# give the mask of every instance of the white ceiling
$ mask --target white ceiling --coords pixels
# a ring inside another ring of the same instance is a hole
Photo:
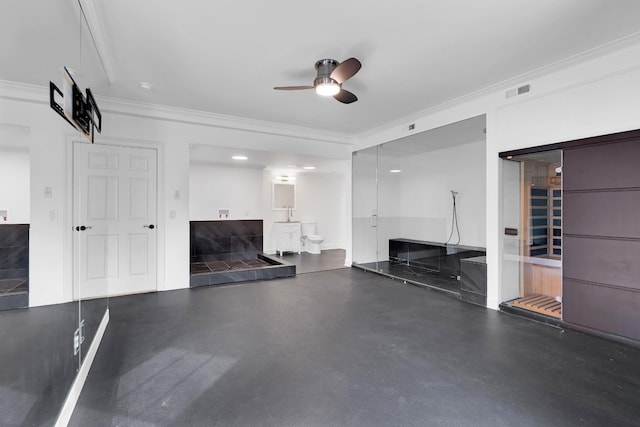
[[[201,1],[81,0],[94,31],[103,64],[111,80],[109,96],[133,101],[193,109],[220,114],[293,125],[356,136],[388,123],[529,72],[640,32],[640,0],[400,0],[392,2],[373,2],[366,0],[307,2],[296,0]],[[74,64],[86,73],[96,74],[85,43],[78,42],[79,26],[73,0],[2,0],[0,19],[0,79],[42,85],[57,79],[60,66]],[[273,91],[273,85],[310,85],[315,75],[314,62],[322,58],[344,59],[356,56],[363,64],[361,71],[343,86],[357,95],[360,101],[346,105],[306,90],[297,92]],[[153,83],[153,91],[143,91],[136,83],[143,81]]]

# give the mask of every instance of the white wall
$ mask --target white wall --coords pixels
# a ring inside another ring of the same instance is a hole
[[[377,183],[375,173],[376,163],[370,152],[358,153],[357,158],[363,168],[366,164],[371,169],[367,175],[360,170],[354,180],[359,189],[354,196],[354,227],[358,226],[358,233],[354,235],[354,259],[358,262],[375,260],[376,230],[377,240],[378,260],[386,260],[388,256],[388,241],[392,238],[406,238],[444,243],[451,234],[453,215],[453,200],[450,190],[457,191],[457,219],[461,245],[485,247],[486,241],[484,213],[486,209],[485,186],[485,141],[479,141],[449,148],[400,157],[392,154],[393,141],[387,144],[379,151]],[[370,216],[377,203],[378,210],[378,228],[370,228]],[[455,230],[450,243],[458,243],[458,232]],[[390,169],[401,169],[401,173],[390,173]]]
[[[219,219],[217,212],[221,209],[229,210],[229,219],[263,219],[262,182],[262,169],[237,168],[203,163],[195,163],[191,161],[189,173],[189,182],[190,196],[189,211],[191,220],[212,220]]]
[[[394,205],[395,209],[390,212],[393,217],[399,218],[400,228],[399,232],[401,237],[440,242],[446,241],[451,234],[453,207],[451,190],[458,192],[456,199],[458,225],[460,233],[460,244],[483,247],[486,243],[485,226],[485,165],[484,160],[486,144],[482,141],[407,157],[402,166],[403,173],[389,174],[399,179],[399,188],[393,186],[388,190],[399,194],[399,201]],[[459,239],[455,230],[451,242],[456,243]]]
[[[296,209],[293,213],[293,221],[315,221],[317,225],[317,233],[325,238],[321,245],[321,249],[346,249],[348,227],[347,223],[351,220],[350,214],[347,210],[350,192],[347,186],[347,176],[350,172],[350,165],[348,161],[343,161],[342,171],[334,173],[308,172],[296,174]],[[275,253],[275,245],[273,233],[273,221],[286,221],[287,211],[272,211],[271,200],[272,183],[274,179],[274,173],[266,169],[263,174],[264,238],[264,251],[271,253]]]
[[[46,91],[40,88],[26,87],[17,92],[3,88],[0,92],[0,117],[2,117],[3,129],[23,129],[9,138],[10,143],[17,140],[13,138],[19,135],[20,145],[31,153],[23,160],[29,163],[22,168],[21,177],[28,170],[29,177],[18,183],[12,179],[2,182],[1,188],[6,191],[15,186],[20,186],[24,195],[29,198],[28,204],[22,201],[25,212],[19,222],[30,222],[30,284],[30,306],[70,301],[72,295],[71,278],[71,214],[66,211],[67,201],[70,196],[67,186],[68,182],[66,172],[71,163],[67,163],[65,145],[72,129],[50,109],[47,102],[32,102],[33,98],[47,100]],[[51,187],[51,197],[44,197],[44,187]],[[7,133],[3,132],[2,146],[10,145],[5,138]],[[27,102],[14,101],[22,97],[27,98]],[[23,186],[28,181],[28,187]]]
[[[0,224],[28,224],[30,221],[30,157],[28,149],[5,147],[0,146],[0,211],[6,210],[8,214],[6,221],[0,216]],[[4,138],[0,131],[0,139]]]
[[[299,175],[297,182],[297,207],[295,215],[300,221],[312,221],[317,223],[317,233],[325,238],[320,248],[326,249],[345,248],[346,232],[346,224],[345,217],[347,198],[345,173],[339,174],[308,173]]]

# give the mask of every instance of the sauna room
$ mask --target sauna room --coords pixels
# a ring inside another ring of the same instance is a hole
[[[512,220],[511,225],[519,224],[519,226],[506,227],[504,235],[504,268],[509,277],[516,278],[513,291],[515,298],[509,300],[506,305],[560,319],[562,315],[562,150],[553,150],[511,157],[505,160],[504,171],[504,216]]]

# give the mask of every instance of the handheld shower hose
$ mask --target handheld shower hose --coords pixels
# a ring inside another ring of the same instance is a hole
[[[458,236],[458,241],[454,244],[458,245],[460,242],[460,235],[457,216],[456,203],[456,197],[458,193],[458,192],[451,190],[452,197],[453,201],[452,224],[451,232],[449,237],[445,243],[446,244],[448,244],[452,237],[454,232],[454,225]]]

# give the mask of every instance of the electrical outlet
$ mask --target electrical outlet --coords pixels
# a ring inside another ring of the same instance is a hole
[[[52,198],[52,187],[48,186],[45,186],[43,192],[44,198]]]
[[[176,217],[176,210],[170,210],[169,215],[170,219],[175,219]]]
[[[58,217],[57,212],[57,210],[50,210],[49,213],[49,217],[50,221],[57,221]]]

